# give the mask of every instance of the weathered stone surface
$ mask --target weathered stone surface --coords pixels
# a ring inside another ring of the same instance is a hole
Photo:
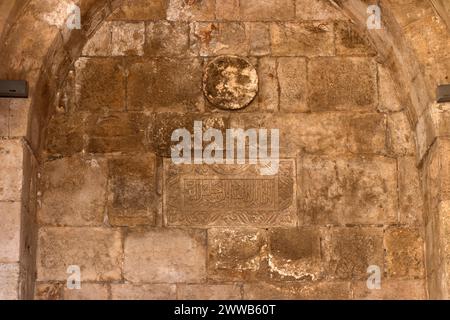
[[[208,229],[208,278],[215,281],[230,281],[241,280],[248,281],[262,279],[268,277],[268,255],[267,257],[268,248],[267,235],[265,230],[261,229],[249,229]]]
[[[103,284],[89,283],[81,283],[81,289],[69,289],[65,286],[63,290],[63,294],[64,300],[108,300],[109,296],[108,289],[107,285]]]
[[[367,268],[372,265],[378,266],[383,273],[383,229],[374,227],[368,228],[353,227],[351,228],[333,228],[330,237],[328,244],[330,245],[330,258],[328,268],[329,277],[340,279],[356,279],[367,280]]]
[[[203,127],[203,132],[210,128],[220,130],[225,136],[225,128],[228,127],[228,118],[222,114],[190,113],[172,113],[160,112],[153,115],[146,132],[147,141],[146,141],[151,151],[162,157],[171,157],[171,148],[179,143],[177,142],[172,142],[171,137],[174,130],[184,128],[188,130],[192,135],[194,131],[194,121],[202,121]]]
[[[144,22],[138,23],[116,22],[112,24],[112,56],[139,56],[143,55],[144,51],[145,33],[145,26]]]
[[[277,64],[276,59],[270,57],[259,59],[258,71],[259,81],[259,90],[257,98],[258,99],[259,109],[262,111],[278,111],[279,105],[279,84],[277,74]]]
[[[248,283],[244,284],[244,299],[247,300],[328,300],[326,299],[338,300],[351,299],[351,294],[350,283],[346,282],[289,282],[267,283],[260,282],[258,283]]]
[[[150,1],[146,0],[124,0],[126,1],[121,1],[122,5],[115,10],[109,19],[114,20],[158,20],[166,18],[167,0],[154,0]]]
[[[83,135],[85,132],[86,115],[81,113],[76,113],[72,114],[66,113],[57,113],[50,119],[47,130],[46,143],[46,150],[49,155],[54,157],[65,156],[69,156],[82,151],[84,147],[84,140]]]
[[[9,104],[3,103],[0,102],[0,137],[8,137],[9,135]]]
[[[59,282],[45,283],[41,282],[37,282],[35,286],[34,299],[37,300],[62,300],[63,298],[63,290],[64,284]]]
[[[201,88],[202,82],[202,67],[200,59],[174,59],[162,58],[160,59],[152,59],[134,63],[129,67],[128,90],[128,97],[127,106],[128,110],[134,110],[183,111],[193,111],[197,110],[203,106],[203,97]]]
[[[50,227],[39,229],[39,243],[37,255],[37,275],[38,281],[66,281],[68,276],[67,272],[67,268],[72,265],[76,265],[80,266],[81,272],[81,277],[83,281],[101,281],[120,280],[122,268],[122,241],[120,231],[100,228],[58,228]]]
[[[202,282],[206,276],[206,235],[204,231],[192,229],[187,230],[175,229],[157,229],[144,233],[132,233],[128,235],[125,241],[125,251],[124,274],[125,279],[134,283],[151,282],[162,283],[173,282]]]
[[[399,94],[401,91],[398,84],[397,84],[392,77],[391,71],[386,67],[378,63],[379,93],[379,99],[380,97],[379,107],[380,111],[385,112],[393,112],[400,111],[406,107],[401,104]]]
[[[125,105],[125,89],[123,69],[119,60],[107,58],[81,58],[75,63],[76,71],[76,94],[77,106],[79,110],[87,111],[114,110],[123,110]]]
[[[321,259],[320,236],[320,230],[311,228],[287,229],[278,228],[270,230],[269,237],[270,248],[268,264],[272,279],[287,280],[316,280],[322,277],[323,267]]]
[[[403,228],[391,227],[386,230],[385,235],[386,257],[386,272],[389,277],[396,278],[419,278],[424,277],[424,268],[423,259],[424,255],[423,248],[423,240],[418,229]]]
[[[19,264],[0,264],[0,300],[17,300],[19,296],[18,288],[19,286]]]
[[[89,117],[86,121],[86,127],[87,145],[86,150],[91,153],[133,152],[136,150],[145,151],[145,130],[148,123],[148,118],[145,114],[130,112],[128,113],[94,114]]]
[[[398,180],[399,198],[399,221],[404,224],[411,225],[422,225],[423,219],[423,198],[421,195],[422,192],[419,174],[418,170],[416,166],[416,161],[414,157],[403,157],[398,159],[398,172],[399,176]]]
[[[308,66],[309,96],[308,102],[312,111],[349,110],[355,110],[368,111],[375,110],[377,103],[377,88],[376,67],[374,63],[367,59],[363,58],[318,58],[310,61]]]
[[[299,193],[301,209],[304,213],[303,223],[323,225],[328,224],[378,224],[395,223],[397,219],[397,162],[393,159],[380,157],[366,158],[358,157],[333,159],[328,157],[312,156],[304,156],[299,161]]]
[[[258,89],[258,77],[255,67],[247,60],[243,58],[235,56],[222,56],[214,59],[208,63],[205,70],[203,80],[203,92],[210,103],[222,109],[231,110],[236,110],[248,106],[255,97]]]
[[[103,22],[102,24],[92,36],[86,43],[82,51],[82,56],[110,56],[112,53],[112,22]]]
[[[338,19],[342,19],[346,17],[328,1],[324,0],[296,0],[296,17],[301,20],[321,20]]]
[[[309,57],[320,56],[330,56],[334,55],[333,30],[333,24],[309,22],[307,23],[283,23],[278,24],[272,23],[270,26],[272,50],[272,54],[275,56],[305,56]]]
[[[210,56],[227,55],[231,54],[241,56],[247,55],[249,48],[249,42],[247,38],[245,24],[240,22],[217,23],[199,22],[195,22],[191,24],[191,34],[190,38],[191,44],[191,51],[201,56]]]
[[[349,125],[348,147],[350,152],[356,154],[379,154],[383,155],[387,153],[387,119],[384,114],[374,113],[361,113],[350,118]]]
[[[388,141],[389,145],[389,151],[398,156],[403,156],[407,155],[411,156],[415,154],[415,145],[414,134],[411,128],[411,126],[405,113],[401,112],[397,112],[388,115],[387,120],[387,126],[389,137]]]
[[[295,196],[295,166],[293,161],[287,160],[280,160],[278,171],[275,175],[260,176],[261,165],[248,164],[240,165],[219,164],[215,165],[175,165],[168,158],[165,162],[164,193],[164,212],[170,226],[249,226],[293,226],[297,223]]]
[[[212,284],[181,284],[177,286],[177,291],[178,299],[183,300],[239,300],[242,298],[241,291],[241,286],[236,284],[220,284],[216,285]]]
[[[169,4],[167,12],[167,19],[171,21],[175,21],[179,20],[184,21],[210,21],[214,20],[215,8],[215,0],[192,0],[188,1],[182,0],[168,0]]]
[[[295,8],[293,0],[246,0],[240,2],[240,19],[247,21],[281,21],[290,20],[294,18],[295,14]]]
[[[112,298],[114,300],[174,300],[177,298],[176,285],[172,284],[132,285],[134,284],[111,284]]]
[[[271,54],[270,31],[269,24],[256,22],[254,23],[246,23],[245,26],[246,32],[250,42],[250,49],[249,54],[255,56],[262,56]]]
[[[104,160],[100,159],[85,159],[78,157],[73,157],[69,158],[64,158],[44,163],[42,180],[40,185],[41,201],[41,205],[38,211],[38,220],[41,225],[68,226],[97,226],[103,223],[105,212],[106,186],[106,164]]]
[[[123,156],[108,160],[108,174],[109,178],[108,189],[108,215],[110,224],[116,226],[154,225],[155,221],[155,216],[158,205],[156,193],[156,160],[154,154],[147,154],[139,155],[135,154],[132,156]]]
[[[23,146],[20,140],[0,140],[0,163],[2,163],[0,170],[0,201],[21,201],[22,181]]]
[[[240,0],[216,0],[215,6],[216,6],[215,12],[216,18],[216,19],[221,20],[227,20],[238,21],[239,19],[239,6]]]
[[[338,55],[345,55],[368,56],[373,56],[377,54],[376,50],[372,48],[370,43],[367,37],[359,33],[351,22],[343,21],[337,21],[334,25],[336,36],[336,50]]]
[[[366,281],[360,282],[353,284],[353,291],[354,299],[359,300],[422,300],[426,299],[425,283],[424,280],[382,280],[381,285],[381,289],[372,290],[368,289]]]
[[[21,206],[20,202],[0,202],[0,217],[2,222],[0,225],[0,262],[10,263],[11,262],[19,262],[20,246],[21,218]]]
[[[152,22],[147,25],[146,32],[146,39],[145,54],[152,56],[179,56],[186,55],[189,49],[189,24],[182,22],[159,21],[157,22]]]
[[[27,135],[28,125],[28,121],[31,103],[31,99],[15,99],[10,102],[9,108],[9,137],[23,137]]]
[[[307,104],[307,79],[306,62],[304,58],[278,58],[277,71],[278,79],[280,86],[280,110],[286,112],[304,112],[309,111]]]

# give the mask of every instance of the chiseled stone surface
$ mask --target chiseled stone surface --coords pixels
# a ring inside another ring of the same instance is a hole
[[[0,262],[4,263],[19,262],[20,246],[21,218],[21,202],[0,202],[0,218],[2,222],[0,225]]]
[[[6,264],[0,263],[0,300],[17,300],[19,297],[19,293],[18,289],[19,285],[19,264]]]
[[[105,207],[107,178],[106,165],[105,160],[96,158],[88,159],[81,158],[77,156],[69,157],[47,162],[44,165],[44,173],[40,183],[41,205],[38,211],[38,220],[41,225],[68,226],[97,226],[103,223],[106,208]]]
[[[239,300],[242,298],[241,289],[241,285],[235,284],[178,284],[177,287],[177,293],[178,299],[183,300]]]
[[[189,25],[184,22],[159,21],[148,23],[146,29],[146,35],[145,54],[152,56],[183,56],[188,52],[189,46]]]
[[[334,7],[329,1],[323,0],[295,0],[296,4],[296,15],[297,19],[304,20],[318,20],[339,19],[343,19],[345,18],[344,14]]]
[[[373,49],[370,44],[369,39],[360,34],[355,28],[353,24],[346,21],[338,21],[334,24],[336,35],[336,47],[337,55],[362,56],[372,56],[376,55],[376,50]]]
[[[113,13],[110,17],[111,20],[153,20],[166,19],[166,14],[167,4],[168,0],[154,0],[150,1],[146,0],[124,0],[126,1],[121,1],[122,5],[115,9]]]
[[[0,168],[0,201],[21,201],[22,181],[22,176],[23,172],[22,168],[23,158],[23,148],[21,140],[0,140],[0,161],[2,164]]]
[[[389,137],[389,147],[390,151],[396,155],[406,155],[410,156],[415,154],[415,147],[414,134],[411,128],[411,126],[405,113],[403,112],[397,112],[388,115],[387,120],[387,126]]]
[[[267,234],[264,229],[245,228],[245,229],[217,229],[208,229],[208,278],[214,281],[233,281],[237,280],[252,281],[267,278],[268,264],[268,249]]]
[[[283,112],[304,112],[309,111],[307,103],[307,83],[306,76],[307,78],[306,62],[304,58],[298,58],[279,58],[277,61],[277,73],[280,86],[280,110]]]
[[[124,56],[128,55],[133,56],[142,56],[144,52],[145,30],[145,25],[143,22],[139,23],[132,23],[119,22],[112,24],[112,56]]]
[[[122,237],[120,231],[103,228],[98,228],[48,227],[39,229],[39,242],[37,256],[37,277],[39,281],[67,281],[67,268],[72,265],[78,265],[81,270],[81,276],[84,281],[103,281],[120,280],[122,277]]]
[[[421,183],[420,181],[419,170],[416,166],[416,161],[415,157],[402,157],[398,159],[398,172],[399,176],[398,178],[399,200],[399,221],[401,223],[413,226],[418,226],[423,224],[423,210],[424,209],[423,198],[421,195]]]
[[[240,18],[245,21],[277,21],[292,20],[295,15],[295,11],[294,0],[246,0],[244,1],[240,1]]]
[[[176,288],[176,284],[145,284],[141,285],[125,283],[126,284],[111,284],[112,299],[115,300],[175,300],[177,295]]]
[[[135,283],[149,282],[158,283],[195,282],[202,282],[206,277],[206,235],[205,231],[193,229],[181,230],[183,229],[155,229],[144,233],[131,233],[127,235],[124,247],[125,252],[124,269],[124,276],[126,280]]]
[[[81,289],[69,289],[66,287],[64,287],[63,292],[63,296],[64,300],[108,300],[109,297],[108,286],[104,284],[90,283],[81,283]]]
[[[421,280],[381,280],[381,289],[368,290],[366,281],[358,282],[352,285],[354,298],[356,300],[421,300],[426,299],[426,290],[424,282]]]
[[[169,3],[167,11],[167,19],[171,21],[210,21],[214,20],[215,8],[215,0],[191,0],[187,1],[183,0],[167,0]]]

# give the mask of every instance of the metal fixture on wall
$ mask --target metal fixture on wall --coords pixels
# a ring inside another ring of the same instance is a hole
[[[28,96],[28,85],[27,81],[23,80],[0,80],[0,98],[27,98]]]

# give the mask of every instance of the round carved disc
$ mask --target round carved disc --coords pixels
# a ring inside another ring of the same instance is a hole
[[[243,108],[249,105],[251,101],[255,98],[258,88],[258,78],[256,70],[250,62],[243,58],[235,56],[221,56],[214,59],[207,65],[203,79],[203,90],[206,97],[210,103],[219,108],[230,110],[235,110]]]

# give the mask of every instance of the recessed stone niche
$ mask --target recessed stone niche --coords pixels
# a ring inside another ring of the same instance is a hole
[[[247,60],[241,57],[235,56],[221,56],[214,59],[207,65],[203,79],[203,90],[206,97],[210,103],[219,108],[227,110],[235,110],[244,108],[250,104],[257,94],[258,88],[258,76],[255,67]]]

